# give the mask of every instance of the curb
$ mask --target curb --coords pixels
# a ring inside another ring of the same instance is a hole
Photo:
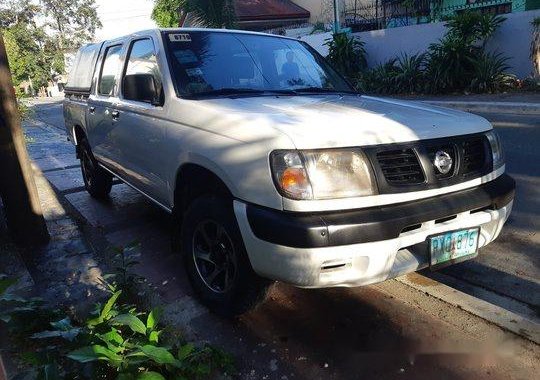
[[[489,112],[506,113],[520,114],[533,115],[540,115],[540,105],[535,103],[509,102],[494,102],[472,101],[446,101],[424,100],[420,100],[420,102],[443,107],[453,108],[469,112],[484,112],[491,113]]]
[[[470,295],[431,279],[416,273],[412,273],[401,277],[396,278],[396,280],[408,286],[467,312],[483,319],[503,329],[511,332],[540,345],[540,325],[515,313]]]

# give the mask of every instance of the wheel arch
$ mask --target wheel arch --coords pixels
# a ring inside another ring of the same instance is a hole
[[[225,180],[213,170],[199,163],[188,162],[181,165],[176,172],[173,205],[173,209],[177,215],[182,215],[193,200],[202,195],[216,195],[232,199],[234,197],[232,189],[227,184]]]

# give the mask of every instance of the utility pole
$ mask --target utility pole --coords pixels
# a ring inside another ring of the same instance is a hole
[[[48,241],[49,237],[42,211],[38,194],[21,127],[15,95],[2,34],[0,32],[0,196],[5,207],[8,228],[15,242],[26,245],[40,244]]]
[[[341,0],[334,0],[334,33],[336,34],[340,32],[339,10],[339,1]]]

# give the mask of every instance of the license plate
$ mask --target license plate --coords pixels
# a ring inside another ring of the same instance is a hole
[[[467,229],[449,232],[439,235],[433,236],[429,238],[430,254],[430,262],[431,266],[438,266],[442,264],[451,264],[477,254],[480,228],[471,228]]]

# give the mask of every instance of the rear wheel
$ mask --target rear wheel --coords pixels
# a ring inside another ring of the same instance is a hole
[[[100,199],[106,198],[110,193],[112,185],[112,175],[108,172],[99,166],[91,151],[89,144],[86,140],[81,140],[79,155],[81,163],[81,170],[86,190],[89,192],[92,197]]]
[[[255,307],[264,300],[271,282],[258,276],[251,267],[231,205],[232,201],[212,196],[204,196],[194,200],[186,212],[182,226],[182,251],[188,276],[194,290],[203,303],[212,311],[223,316],[232,316],[241,314]]]

